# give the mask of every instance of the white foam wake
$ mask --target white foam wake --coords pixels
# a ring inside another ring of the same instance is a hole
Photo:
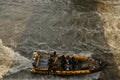
[[[0,40],[0,65],[1,63],[0,68],[0,78],[2,78],[2,77],[8,70],[12,62],[12,60],[14,56],[14,54],[15,54],[13,50],[3,45],[2,40]]]
[[[10,48],[5,46],[4,46],[1,39],[0,40],[0,78],[4,77],[2,76],[6,74],[8,74],[6,75],[12,74],[16,72],[20,71],[29,67],[31,67],[30,63],[31,64],[30,62],[32,62],[28,59],[22,56],[17,52],[13,52],[15,51]]]
[[[13,58],[13,60],[11,66],[8,71],[5,75],[9,75],[20,71],[23,70],[25,70],[32,67],[31,62],[30,60],[22,56],[18,53],[16,53]]]

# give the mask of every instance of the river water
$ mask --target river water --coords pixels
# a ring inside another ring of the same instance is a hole
[[[113,11],[113,13],[117,14],[117,10],[110,6],[115,4],[114,2],[105,0],[106,1],[94,0],[41,0],[0,0],[0,32],[1,44],[0,53],[3,61],[1,61],[2,66],[5,66],[0,69],[1,70],[3,70],[0,75],[4,75],[3,79],[40,79],[44,80],[48,79],[53,80],[70,80],[68,79],[74,80],[72,79],[79,80],[97,80],[98,78],[101,80],[113,80],[115,77],[115,80],[119,80],[118,75],[116,71],[118,70],[116,63],[116,61],[114,58],[113,51],[110,45],[110,41],[108,41],[112,39],[108,36],[110,35],[107,36],[107,27],[110,22],[108,18],[111,17],[107,15],[111,13],[111,8]],[[51,52],[55,50],[59,53],[76,55],[76,54],[80,55],[93,56],[102,59],[110,64],[110,66],[101,72],[93,74],[87,75],[73,76],[61,77],[59,76],[55,77],[51,75],[36,75],[30,74],[28,70],[31,66],[31,60],[30,62],[32,52],[36,50],[42,50],[46,51]],[[111,72],[115,72],[116,74],[111,75]],[[4,53],[8,49],[10,50],[6,53]],[[5,60],[9,59],[10,63]],[[112,41],[115,42],[115,40]]]

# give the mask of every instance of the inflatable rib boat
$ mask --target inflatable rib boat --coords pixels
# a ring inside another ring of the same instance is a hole
[[[39,52],[33,52],[32,57],[32,62],[33,68],[30,69],[31,74],[32,73],[47,74],[62,75],[73,75],[88,74],[100,71],[106,66],[106,63],[105,63],[101,60],[85,56],[74,56],[66,55],[56,54],[56,52],[55,52],[52,54],[47,54]]]

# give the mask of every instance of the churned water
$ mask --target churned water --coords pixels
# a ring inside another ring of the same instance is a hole
[[[118,68],[119,54],[113,55],[113,53],[119,53],[119,35],[116,33],[119,33],[119,0],[109,0],[111,1],[105,0],[0,0],[0,39],[2,40],[0,46],[0,59],[3,61],[0,61],[1,65],[0,66],[0,76],[4,75],[4,79],[34,79],[39,80],[37,79],[48,80],[70,80],[68,79],[75,80],[95,80],[99,78],[99,79],[106,80],[111,80],[116,79],[114,80],[119,80],[118,75]],[[62,54],[79,55],[93,56],[101,59],[109,63],[110,64],[108,68],[107,68],[101,72],[93,74],[76,76],[62,77],[59,76],[55,77],[51,75],[36,75],[30,74],[28,70],[31,66],[31,55],[34,50],[54,51],[55,49],[57,52]],[[111,74],[113,72],[116,74]],[[117,60],[116,58],[115,56],[117,56]]]

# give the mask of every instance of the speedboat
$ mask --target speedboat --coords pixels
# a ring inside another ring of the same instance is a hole
[[[75,75],[88,74],[97,72],[102,70],[106,65],[106,63],[99,59],[91,58],[93,57],[83,56],[77,55],[73,56],[69,55],[56,54],[56,52],[52,53],[54,54],[47,53],[43,53],[38,51],[34,51],[36,52],[33,52],[32,57],[32,62],[33,68],[30,69],[30,72],[33,73],[45,74],[58,75]]]

